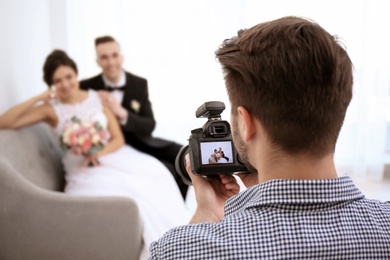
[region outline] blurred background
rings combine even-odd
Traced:
[[[77,62],[79,70],[79,79],[90,77],[100,72],[95,60],[94,38],[103,35],[111,35],[118,40],[125,58],[124,69],[148,79],[150,95],[157,123],[154,135],[174,140],[185,145],[192,129],[200,127],[205,123],[205,119],[195,118],[195,110],[206,101],[218,100],[224,102],[227,107],[221,118],[228,120],[230,111],[220,66],[215,60],[214,52],[224,39],[232,37],[242,28],[248,28],[258,23],[288,15],[304,16],[315,20],[332,34],[341,38],[354,64],[354,95],[337,146],[335,158],[340,175],[349,174],[363,187],[375,187],[366,192],[379,198],[390,197],[388,181],[390,175],[386,165],[390,162],[390,104],[389,99],[390,77],[390,18],[385,0],[321,1],[297,0],[293,1],[283,0],[266,1],[258,0],[138,0],[0,0],[0,113],[17,103],[47,89],[42,79],[42,66],[46,55],[54,49],[63,49]]]

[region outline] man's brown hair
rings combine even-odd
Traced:
[[[115,42],[117,43],[115,39],[111,36],[107,36],[109,35],[105,36],[97,37],[95,40],[95,47],[99,45],[100,44],[106,43],[109,42]]]
[[[222,67],[233,114],[235,114],[238,106],[243,106],[259,120],[264,128],[270,141],[288,153],[309,153],[315,156],[322,156],[330,152],[334,152],[337,139],[345,117],[346,111],[352,97],[353,74],[352,76],[353,65],[347,53],[335,37],[331,35],[316,23],[308,19],[290,16],[259,24],[249,29],[239,31],[238,35],[229,40],[225,40],[223,44],[216,52],[216,56]]]

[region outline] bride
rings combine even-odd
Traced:
[[[171,228],[188,223],[191,215],[184,202],[174,179],[169,171],[160,161],[125,144],[118,122],[109,109],[103,106],[97,93],[93,90],[85,91],[81,90],[77,79],[78,71],[75,62],[64,52],[60,50],[54,50],[46,59],[44,66],[44,80],[49,87],[54,85],[55,89],[49,89],[41,94],[13,107],[0,116],[0,128],[6,128],[15,129],[40,122],[45,122],[51,126],[58,138],[63,134],[64,126],[75,116],[82,121],[87,120],[95,121],[106,127],[110,134],[110,140],[105,144],[104,148],[93,155],[83,156],[70,151],[64,152],[63,163],[66,174],[66,186],[64,192],[71,195],[102,196],[128,196],[137,202],[144,225],[143,237],[144,245],[141,258],[147,258],[150,243],[159,238]],[[91,162],[98,162],[98,164],[90,167],[84,166]]]

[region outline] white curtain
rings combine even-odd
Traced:
[[[214,58],[214,52],[223,40],[232,36],[241,28],[247,28],[260,22],[286,15],[297,15],[309,17],[317,21],[331,33],[341,37],[355,66],[354,96],[337,145],[335,158],[340,174],[346,174],[362,179],[382,180],[385,164],[390,161],[386,153],[387,129],[389,119],[390,51],[390,31],[387,27],[390,23],[386,1],[376,0],[337,1],[281,0],[270,1],[250,0],[190,0],[186,1],[174,0],[161,1],[157,0],[132,1],[128,0],[35,0],[33,5],[30,0],[0,1],[0,21],[14,29],[1,29],[8,45],[0,50],[6,59],[0,66],[7,72],[0,75],[1,93],[0,113],[12,105],[44,89],[41,69],[44,58],[52,48],[63,48],[78,63],[80,79],[100,73],[95,61],[94,38],[106,34],[114,36],[120,43],[125,59],[125,69],[148,79],[150,96],[157,121],[157,126],[154,135],[186,144],[191,130],[202,126],[206,119],[195,119],[195,111],[204,101],[217,100],[224,101],[227,107],[222,117],[229,121],[229,108],[220,67]]]
[[[389,151],[386,145],[390,137],[388,132],[389,112],[390,67],[389,63],[390,53],[390,32],[385,28],[390,22],[390,18],[383,2],[367,1],[362,1],[362,11],[356,26],[357,30],[353,32],[354,42],[350,41],[346,44],[349,51],[355,67],[354,86],[354,96],[348,111],[346,120],[343,127],[338,143],[335,157],[339,170],[353,176],[357,180],[365,181],[366,180],[383,180],[385,172],[385,165],[389,163]]]

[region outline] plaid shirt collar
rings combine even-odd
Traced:
[[[343,177],[321,180],[285,180],[281,179],[271,180],[251,187],[228,200],[225,205],[225,216],[244,210],[251,207],[256,207],[268,205],[294,205],[298,207],[301,205],[306,207],[309,205],[323,207],[324,204],[330,204],[350,201],[364,198],[364,196],[348,176],[341,176]]]

